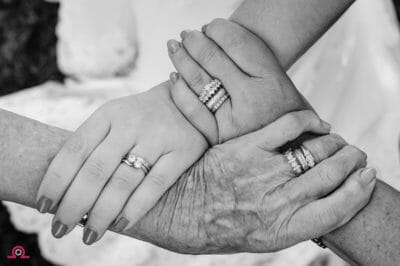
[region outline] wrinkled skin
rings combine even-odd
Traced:
[[[186,172],[162,198],[158,204],[134,227],[125,233],[139,238],[175,252],[193,254],[251,252],[271,252],[285,248],[316,236],[305,233],[305,224],[293,219],[305,204],[297,199],[296,189],[288,190],[286,186],[293,176],[284,157],[275,151],[268,151],[261,145],[257,145],[248,135],[235,140],[212,148],[190,170]],[[347,214],[335,213],[335,219],[328,218],[332,230],[348,221],[354,214]],[[360,154],[362,165],[366,160],[365,154],[348,145],[347,151],[351,153]],[[321,221],[321,217],[310,217],[308,223],[312,221],[317,223]],[[351,200],[356,195],[347,190],[346,199]],[[360,208],[368,202],[370,196],[366,196]],[[357,184],[361,190],[364,186]],[[332,211],[327,208],[326,213]]]

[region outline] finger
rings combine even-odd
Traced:
[[[233,100],[241,100],[235,95],[240,95],[240,92],[230,89],[236,87],[249,77],[243,73],[219,47],[202,33],[198,31],[186,31],[182,33],[183,42],[182,40],[183,45],[194,60],[213,77],[215,77],[221,81],[225,88],[231,96]]]
[[[113,175],[110,180],[105,186],[89,214],[89,218],[84,230],[83,241],[84,243],[89,245],[99,240],[110,225],[116,218],[121,211],[131,195],[143,180],[145,174],[143,170],[129,167],[125,164],[120,164],[118,168]],[[156,144],[152,143],[141,142],[129,152],[143,159],[152,165],[157,161],[162,152]]]
[[[191,124],[203,134],[210,144],[210,145],[214,145],[218,143],[218,130],[217,123],[214,116],[207,108],[204,104],[200,102],[198,98],[188,87],[184,80],[177,73],[173,73],[169,76],[172,84],[171,93],[175,104],[181,112]]]
[[[126,222],[122,226],[118,228],[120,231],[124,231],[125,229],[130,228],[144,216],[158,201],[162,196],[174,183],[186,169],[188,164],[183,163],[177,163],[183,157],[177,153],[170,153],[165,155],[159,159],[150,172],[132,195],[121,213],[117,219],[118,222],[122,220]]]
[[[131,146],[127,146],[125,140],[120,138],[117,134],[111,133],[93,152],[83,165],[67,190],[53,219],[53,224],[52,231],[54,236],[58,238],[71,231],[74,227],[89,210],[96,200],[103,187],[120,163],[122,158],[129,150]]]
[[[244,72],[252,76],[259,77],[263,77],[272,71],[281,71],[280,66],[271,50],[268,47],[262,40],[245,28],[240,25],[225,19],[216,19],[204,26],[202,30],[206,35],[222,48],[225,52],[236,64]]]
[[[83,242],[88,245],[92,244],[102,238],[107,229],[109,228],[123,208],[132,193],[142,181],[145,175],[143,170],[134,168],[122,163],[115,172],[101,193],[94,206],[90,211],[89,217],[84,229]],[[123,225],[119,225],[119,227],[123,226],[124,221],[119,221]]]
[[[290,190],[294,190],[299,191],[298,197],[299,201],[308,202],[325,196],[333,191],[341,184],[342,184],[349,175],[358,169],[367,165],[367,157],[365,153],[353,146],[347,145],[330,157],[324,160],[306,173],[295,179],[290,180],[286,187]]]
[[[211,82],[212,78],[188,53],[184,47],[180,43],[175,40],[171,40],[167,42],[168,49],[168,53],[170,58],[176,69],[182,76],[192,90],[199,96],[205,85]]]
[[[59,202],[78,171],[92,151],[102,142],[109,132],[110,125],[108,120],[104,118],[104,115],[102,111],[98,110],[83,124],[78,129],[67,141],[51,163],[42,181],[38,190],[36,207],[40,213],[45,213],[54,208]]]
[[[300,242],[301,241],[321,236],[338,228],[345,224],[367,204],[371,196],[376,183],[376,171],[373,169],[360,169],[354,173],[335,191],[327,197],[312,202],[297,211],[290,221],[288,228],[288,234],[297,236]]]
[[[320,134],[327,134],[330,130],[330,125],[322,120],[311,110],[305,110],[303,111],[291,112],[279,118],[264,128],[244,137],[251,139],[251,142],[256,143],[265,150],[274,150],[289,142],[294,140],[304,133],[309,132]]]

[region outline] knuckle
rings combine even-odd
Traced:
[[[346,140],[345,142],[344,138],[337,134],[333,133],[332,132],[329,136],[338,146],[342,146],[347,145]]]
[[[341,173],[339,169],[330,164],[327,164],[320,173],[321,173],[321,178],[326,181],[329,185],[336,185],[337,181],[339,176],[341,176]]]
[[[351,145],[347,145],[345,148],[345,150],[350,156],[358,161],[365,161],[367,160],[367,156],[366,153],[361,150],[355,146]]]
[[[103,161],[98,159],[95,159],[88,162],[85,168],[85,172],[86,172],[88,177],[95,178],[100,178],[104,176],[105,170],[105,165]]]
[[[167,181],[167,180],[165,176],[161,175],[152,175],[147,177],[152,187],[158,189],[162,189],[168,186]]]
[[[209,64],[211,64],[216,58],[218,54],[218,53],[217,49],[213,48],[208,49],[204,48],[200,50],[199,55],[199,61],[200,59],[202,63],[206,65]]]
[[[287,114],[288,124],[290,124],[292,128],[294,128],[298,129],[303,127],[303,124],[300,117],[298,113],[294,112]]]
[[[126,174],[121,174],[121,173],[117,175],[112,179],[112,186],[116,188],[118,190],[125,190],[129,189],[132,185],[132,177]]]
[[[53,166],[49,168],[45,176],[46,179],[50,181],[57,182],[59,184],[58,182],[61,182],[63,179],[64,178],[60,171],[55,167]]]
[[[72,154],[76,156],[84,152],[86,148],[86,143],[85,139],[82,134],[78,133],[76,134],[74,134],[74,135],[70,140],[65,143],[64,148],[66,152]]]
[[[202,88],[206,83],[205,77],[198,71],[193,71],[188,79],[188,81],[189,85],[193,88]]]

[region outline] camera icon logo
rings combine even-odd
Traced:
[[[28,259],[31,257],[27,255],[26,254],[24,247],[19,245],[17,245],[13,247],[11,251],[11,254],[6,257],[9,259]]]

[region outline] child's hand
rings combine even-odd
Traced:
[[[39,211],[46,212],[59,205],[53,221],[52,235],[59,238],[72,230],[85,214],[89,212],[89,218],[85,227],[84,242],[89,245],[99,239],[114,221],[115,229],[121,231],[132,226],[154,206],[158,200],[186,169],[192,165],[204,152],[208,146],[206,140],[184,117],[175,106],[169,94],[168,84],[163,84],[147,92],[112,101],[104,105],[91,116],[75,133],[67,142],[52,162],[41,184],[37,198],[37,207]],[[153,167],[145,177],[145,171],[120,163],[128,152],[147,160]]]
[[[307,105],[290,80],[279,66],[272,52],[258,37],[239,25],[227,20],[218,19],[203,28],[204,33],[197,31],[182,31],[182,43],[172,40],[168,42],[169,54],[172,61],[180,75],[173,73],[170,78],[174,85],[172,89],[172,95],[175,102],[178,107],[191,123],[199,129],[212,145],[254,131],[270,123],[276,118],[290,111],[306,109]],[[220,80],[230,97],[214,115],[208,111],[206,106],[198,100],[198,96],[204,88],[214,78]]]

